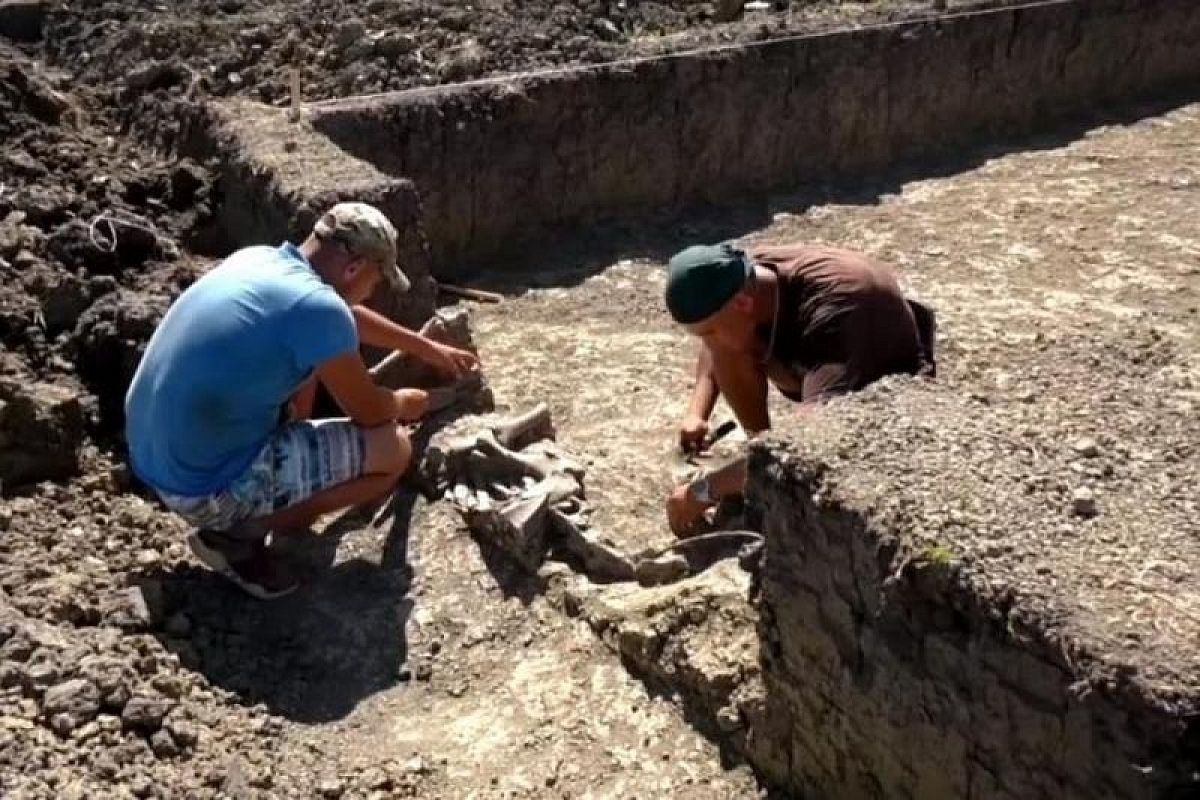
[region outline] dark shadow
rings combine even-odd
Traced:
[[[455,264],[456,282],[514,297],[533,289],[576,286],[622,259],[645,260],[660,264],[689,244],[715,242],[744,236],[770,225],[776,213],[802,214],[806,209],[827,204],[878,205],[886,195],[899,193],[908,182],[955,175],[981,166],[989,160],[1015,153],[1057,149],[1072,143],[1099,126],[1126,125],[1168,112],[1196,100],[1193,92],[1177,92],[1061,120],[1052,130],[1031,135],[996,137],[967,146],[947,148],[937,154],[899,161],[891,168],[867,175],[831,175],[823,179],[766,188],[760,193],[742,196],[720,205],[695,205],[680,209],[631,208],[616,216],[538,229],[519,239],[513,238],[505,250],[471,262]]]
[[[408,559],[410,530],[418,495],[406,485],[383,500],[343,512],[319,534],[309,531],[290,534],[275,546],[281,559],[303,582],[295,593],[270,602],[254,600],[213,572],[194,566],[157,576],[163,585],[166,615],[185,614],[192,628],[181,641],[160,630],[157,635],[214,684],[239,695],[248,703],[263,703],[274,713],[299,722],[322,722],[344,718],[363,698],[394,685],[408,657],[405,627],[414,603],[407,595],[413,578]],[[374,521],[388,526],[378,563],[355,554],[340,563],[333,563],[344,538]]]
[[[473,535],[472,539],[477,545],[484,564],[505,598],[516,598],[525,606],[529,606],[537,596],[544,594],[546,590],[546,583],[539,576],[528,571],[499,546],[487,540]]]
[[[161,576],[168,613],[184,613],[192,626],[182,646],[160,631],[168,646],[180,652],[185,664],[203,673],[212,684],[237,694],[249,703],[263,703],[274,713],[302,722],[321,722],[344,718],[363,698],[394,684],[407,656],[405,625],[412,608],[407,574],[356,557],[322,571],[292,594],[268,603],[252,599],[213,572],[191,567]]]

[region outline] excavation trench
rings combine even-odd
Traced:
[[[472,324],[497,414],[519,414],[547,402],[571,483],[565,491],[591,510],[567,535],[536,502],[514,531],[479,519],[546,477],[526,471],[495,492],[496,477],[430,481],[431,508],[457,507],[482,544],[522,576],[505,591],[529,592],[583,621],[648,685],[677,700],[689,720],[773,785],[806,797],[1181,797],[1196,790],[1199,689],[1194,679],[1196,523],[1184,488],[1198,476],[1195,448],[1180,447],[1197,404],[1196,273],[1184,264],[1200,247],[1187,197],[1200,182],[1200,164],[1188,146],[1200,132],[1196,106],[1082,135],[1104,109],[1192,86],[1200,71],[1200,8],[1186,2],[1058,1],[932,20],[308,106],[299,119],[246,103],[213,103],[151,131],[184,151],[217,153],[223,164],[225,203],[211,240],[223,247],[302,233],[322,206],[343,196],[378,203],[400,224],[414,293],[375,302],[396,318],[418,325],[435,313],[438,280],[478,277],[507,296],[500,305],[475,307]],[[662,264],[674,246],[731,234],[751,240],[818,239],[861,247],[893,261],[942,314],[944,376],[931,385],[892,380],[801,422],[776,407],[777,435],[753,450],[749,513],[768,540],[762,567],[743,568],[734,551],[660,581],[637,573],[639,559],[672,543],[659,511],[671,478],[670,433],[683,408],[690,348],[661,312]],[[436,436],[469,433],[461,462],[501,452],[477,436],[490,422],[466,417]],[[752,211],[696,214],[694,206],[750,199]],[[886,177],[915,159],[933,164],[907,183]],[[1029,152],[982,151],[985,142],[1021,137]],[[639,216],[663,225],[653,236],[629,221]],[[535,516],[545,523],[532,538],[522,526]]]

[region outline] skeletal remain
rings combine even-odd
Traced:
[[[508,448],[518,450],[540,439],[553,439],[555,435],[549,408],[545,403],[541,403],[529,412],[520,416],[508,419],[492,426],[491,430],[499,443]]]
[[[427,338],[443,342],[448,333],[449,328],[444,318],[435,314],[421,328],[419,333]],[[372,366],[369,371],[374,378],[383,374],[393,367],[412,357],[408,353],[397,349]]]
[[[494,406],[490,389],[479,372],[464,375],[455,383],[446,386],[445,376],[429,365],[403,351],[395,351],[382,359],[369,370],[377,383],[394,388],[403,387],[423,388],[430,392],[430,412],[436,412],[452,405],[459,404],[476,411],[491,410]],[[462,308],[440,310],[421,327],[420,333],[431,340],[465,350],[475,351],[469,327],[469,314]]]
[[[517,498],[498,508],[485,510],[466,510],[465,517],[468,527],[477,534],[491,539],[527,569],[536,570],[541,564],[548,546],[549,532],[547,494]]]
[[[691,551],[693,547],[731,542],[743,545],[739,554],[747,568],[756,566],[761,557],[763,537],[750,530],[723,530],[678,541],[631,558],[623,554],[590,525],[583,484],[584,468],[549,439],[554,433],[547,406],[540,405],[524,415],[498,420],[490,416],[462,420],[435,436],[426,453],[422,474],[434,473],[434,485],[449,485],[446,495],[460,511],[473,534],[495,543],[529,571],[537,571],[548,553],[579,567],[594,581],[637,581],[646,586],[679,581],[698,569],[706,557]]]
[[[474,443],[475,450],[491,458],[493,462],[501,465],[519,477],[529,476],[539,480],[545,479],[551,472],[549,465],[509,449],[496,440],[494,433],[489,430],[479,434]]]
[[[618,551],[604,542],[598,533],[581,527],[575,519],[552,508],[547,512],[555,535],[555,545],[581,562],[586,573],[593,579],[615,581],[633,580],[635,573],[633,564]]]
[[[636,578],[641,585],[646,586],[662,585],[675,582],[688,576],[692,572],[689,563],[685,557],[676,553],[669,553],[653,558],[642,559],[638,562],[635,571]]]

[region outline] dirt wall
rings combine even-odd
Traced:
[[[420,200],[411,181],[384,176],[368,163],[348,156],[302,121],[293,122],[284,111],[244,101],[231,100],[208,103],[143,103],[137,122],[138,134],[160,149],[199,158],[217,157],[219,165],[217,215],[205,229],[196,231],[188,245],[193,250],[220,257],[239,247],[288,240],[299,243],[308,236],[320,212],[338,202],[352,200],[370,203],[383,210],[399,231],[399,259],[413,286],[404,296],[391,293],[383,286],[368,304],[393,319],[416,328],[433,313],[436,289],[420,225]],[[383,354],[368,347],[372,358]]]
[[[714,202],[831,177],[868,174],[910,158],[937,158],[967,143],[1025,134],[1149,93],[1186,86],[1200,74],[1200,6],[1190,0],[1061,0],[1045,3],[577,69],[563,70],[318,105],[312,109],[313,124],[349,152],[391,174],[412,179],[425,196],[426,218],[439,274],[454,274],[475,261],[503,254],[562,225],[577,229],[601,217]]]
[[[1195,793],[1196,726],[1129,687],[1095,690],[1087,679],[1087,667],[1038,631],[1051,620],[1020,621],[1014,609],[984,604],[970,588],[970,577],[933,557],[916,559],[903,551],[904,532],[882,529],[864,512],[839,503],[831,480],[776,446],[756,449],[751,461],[751,494],[764,510],[768,546],[762,578],[761,633],[768,704],[791,730],[786,785],[805,798],[974,798],[981,800],[1188,797]]]

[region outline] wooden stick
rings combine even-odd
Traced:
[[[448,294],[485,303],[495,304],[502,303],[504,296],[497,293],[465,287],[461,287],[449,284],[438,283],[438,290]]]
[[[381,374],[405,355],[404,351],[396,350],[391,353],[382,359],[368,370],[371,377],[377,377]]]
[[[295,122],[299,120],[301,116],[301,76],[299,68],[293,66],[290,71],[290,103],[289,120]]]

